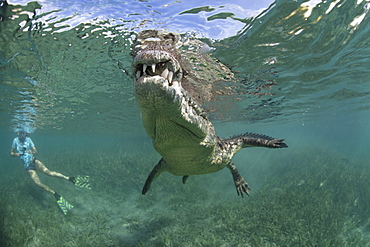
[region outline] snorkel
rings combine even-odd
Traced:
[[[28,133],[27,135],[27,132],[23,131],[19,131],[18,133],[18,137],[21,142],[24,142],[26,137],[27,137]]]

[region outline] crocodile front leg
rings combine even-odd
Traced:
[[[149,175],[142,190],[142,194],[145,195],[150,188],[150,187],[152,183],[160,174],[160,173],[164,171],[164,167],[166,166],[166,163],[164,159],[162,157],[161,159],[157,164],[152,170]]]
[[[246,136],[246,137],[241,138],[241,139],[243,143],[241,148],[253,146],[256,147],[278,148],[285,148],[288,146],[284,143],[284,139],[267,139],[270,137],[263,136],[260,138]]]
[[[247,182],[242,178],[236,167],[231,160],[226,166],[230,171],[233,177],[234,182],[237,192],[237,194],[242,196],[243,198],[243,193],[245,193],[247,195],[249,195],[250,187],[249,187]]]
[[[275,139],[271,137],[264,135],[252,133],[244,133],[246,134],[237,135],[229,138],[223,139],[220,140],[220,144],[222,149],[224,149],[228,150],[231,154],[235,154],[237,152],[242,148],[251,147],[255,147],[278,148],[284,148],[289,147],[284,143],[284,139]]]

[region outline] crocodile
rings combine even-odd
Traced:
[[[162,157],[149,174],[141,193],[146,194],[150,188],[153,181],[163,172],[168,172],[177,176],[182,176],[183,184],[190,175],[196,175],[212,173],[220,170],[226,167],[230,170],[238,196],[249,195],[250,187],[240,174],[232,160],[233,155],[241,149],[247,147],[285,148],[284,139],[276,139],[262,134],[248,133],[237,135],[227,138],[221,138],[216,134],[215,129],[201,105],[196,100],[200,94],[195,91],[202,86],[193,84],[202,78],[195,78],[186,64],[191,62],[178,50],[182,43],[180,34],[158,30],[145,30],[138,33],[132,47],[132,53],[133,61],[132,66],[135,85],[135,95],[136,101],[141,111],[142,120],[145,130],[152,140],[154,148]],[[211,90],[208,82],[206,91]]]

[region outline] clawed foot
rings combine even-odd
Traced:
[[[231,172],[233,179],[237,192],[237,194],[242,196],[243,198],[244,194],[242,193],[244,193],[247,195],[249,195],[249,191],[251,190],[248,185],[246,181],[241,177],[236,167],[231,160],[226,166]]]
[[[284,142],[285,139],[272,139],[274,140],[270,140],[268,144],[269,147],[276,148],[284,148],[288,147]]]
[[[242,178],[237,181],[235,181],[236,191],[237,189],[237,194],[242,196],[243,198],[243,193],[244,193],[249,196],[249,191],[251,190],[247,182]]]

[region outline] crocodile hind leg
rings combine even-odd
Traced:
[[[166,166],[166,163],[163,158],[162,158],[152,170],[149,175],[142,190],[142,194],[145,195],[150,188],[151,184],[160,174],[160,173],[164,171],[164,167]]]
[[[251,190],[247,183],[241,176],[236,167],[231,160],[226,166],[230,171],[233,177],[234,182],[238,195],[241,195],[243,198],[243,193],[245,193],[247,195],[249,195],[249,191]]]

